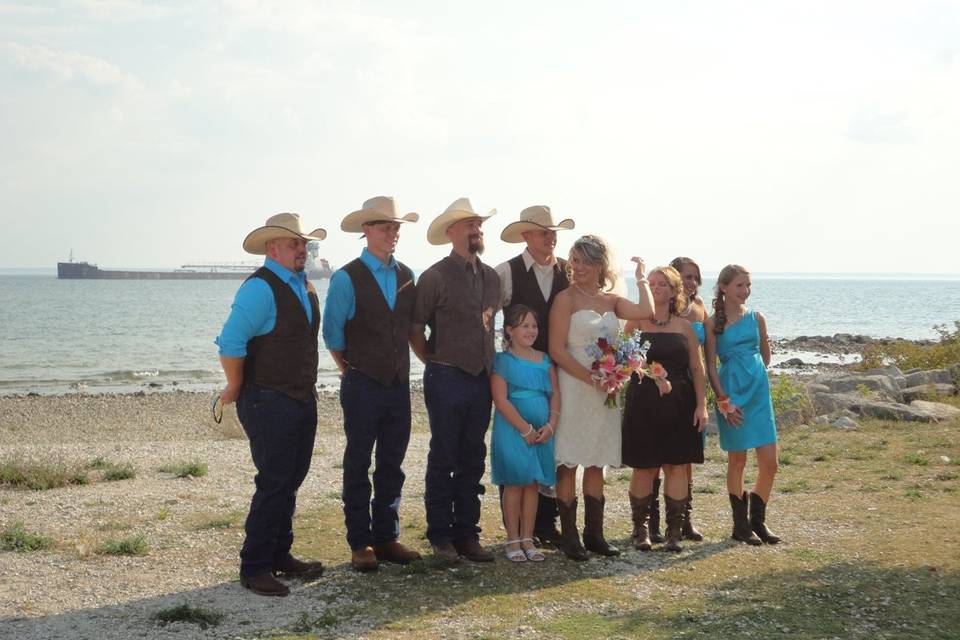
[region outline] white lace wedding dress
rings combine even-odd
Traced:
[[[556,430],[555,455],[557,464],[569,467],[578,466],[621,466],[621,414],[619,408],[610,409],[605,406],[606,394],[558,369],[559,385],[561,396],[561,408]],[[578,362],[589,369],[594,359],[586,353],[586,347],[595,343],[600,335],[616,335],[620,328],[619,321],[612,310],[601,315],[592,310],[584,309],[574,312],[571,316],[567,340],[567,349]]]

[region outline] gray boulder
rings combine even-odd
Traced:
[[[933,420],[937,422],[953,419],[960,415],[960,409],[951,405],[941,403],[919,400],[913,400],[909,406],[915,409],[932,416]]]
[[[952,384],[934,383],[936,384],[925,385],[906,388],[902,390],[902,394],[903,402],[910,403],[915,400],[922,399],[932,396],[954,395],[956,392],[956,387]]]
[[[946,384],[952,384],[954,380],[952,373],[946,369],[934,369],[936,370],[918,371],[905,375],[906,382],[905,387],[912,387],[939,383]]]
[[[900,387],[890,376],[879,375],[843,375],[835,377],[818,376],[814,382],[827,386],[831,393],[849,393],[860,392],[863,388],[889,399],[900,402],[901,398]]]
[[[816,393],[813,397],[814,408],[820,414],[842,413],[848,411],[856,415],[881,419],[903,421],[934,422],[939,420],[936,414],[912,406],[889,402],[885,402],[866,398],[859,394],[843,393]]]
[[[859,372],[859,375],[871,376],[872,375],[881,375],[889,377],[901,388],[907,387],[904,373],[900,369],[895,366],[888,366],[890,367],[875,368]]]
[[[841,415],[830,421],[831,425],[838,429],[845,430],[856,430],[861,428],[861,425],[851,418]]]

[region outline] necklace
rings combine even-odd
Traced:
[[[596,298],[600,296],[599,288],[596,294],[589,294],[584,291],[577,283],[574,283],[574,286],[580,293],[589,298]]]
[[[652,323],[657,327],[661,328],[666,326],[671,322],[672,317],[669,313],[665,320],[659,320],[654,316],[652,319]]]

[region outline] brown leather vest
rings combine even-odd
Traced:
[[[345,335],[346,343],[344,357],[349,365],[386,386],[397,380],[405,383],[409,381],[410,355],[408,340],[411,318],[416,296],[412,271],[401,263],[397,263],[397,291],[394,309],[390,309],[376,280],[368,267],[359,258],[342,267],[350,277],[354,290],[356,307],[354,317],[345,323]]]
[[[276,306],[276,324],[271,332],[251,339],[247,344],[247,355],[244,362],[244,382],[272,389],[299,401],[305,402],[314,396],[317,377],[318,359],[318,337],[320,325],[320,313],[317,295],[311,292],[308,296],[312,312],[312,322],[308,322],[306,312],[301,302],[288,284],[284,282],[270,269],[262,266],[249,277],[260,278],[267,282],[273,293]]]

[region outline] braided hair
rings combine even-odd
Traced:
[[[713,333],[720,336],[723,332],[727,321],[726,315],[724,295],[720,287],[728,285],[737,277],[741,275],[749,275],[749,271],[740,265],[730,264],[721,269],[714,292],[714,296],[712,305],[715,313],[715,319],[713,325]]]

